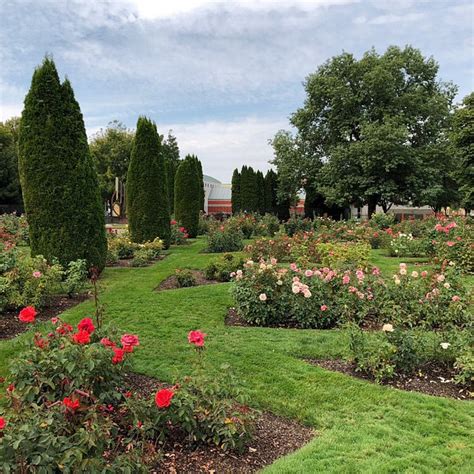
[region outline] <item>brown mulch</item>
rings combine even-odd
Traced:
[[[257,418],[252,440],[243,453],[224,451],[215,446],[201,445],[190,446],[186,441],[177,437],[165,445],[162,459],[152,472],[159,473],[253,473],[272,463],[277,459],[297,450],[310,441],[316,434],[311,428],[306,427],[295,421],[264,412]],[[148,395],[165,385],[157,380],[149,377],[137,374],[128,374],[127,383],[135,390]]]
[[[207,279],[204,272],[199,270],[189,270],[195,278],[195,286],[207,285],[220,283],[222,283],[216,280],[211,280]],[[178,284],[177,278],[174,274],[164,280],[154,290],[158,291],[182,288]]]
[[[454,373],[448,369],[433,365],[425,365],[418,373],[410,375],[401,374],[396,376],[391,380],[381,383],[401,390],[418,392],[430,395],[461,400],[472,400],[472,396],[468,389],[455,384],[453,379]],[[329,370],[339,372],[375,383],[373,378],[361,372],[355,371],[355,364],[339,359],[330,360],[312,359],[304,359],[309,363],[323,368]]]
[[[150,266],[159,261],[163,260],[166,256],[166,253],[165,255],[161,255],[156,258],[151,260],[145,265],[141,267],[132,267],[131,263],[133,259],[119,259],[117,262],[113,263],[107,263],[105,267],[110,268],[142,268]]]
[[[89,298],[89,294],[85,293],[76,295],[70,298],[68,296],[60,295],[52,297],[52,298],[48,306],[39,311],[36,317],[36,321],[45,321],[57,316],[66,310],[84,301]],[[23,323],[18,319],[19,310],[17,311],[9,311],[0,313],[0,339],[10,339],[31,328],[31,325]]]

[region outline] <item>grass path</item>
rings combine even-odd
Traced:
[[[186,338],[188,330],[200,329],[208,334],[207,358],[218,377],[220,364],[229,362],[249,395],[253,406],[297,419],[316,428],[318,436],[301,450],[278,461],[266,470],[270,473],[302,473],[321,472],[354,473],[423,472],[467,473],[474,472],[474,407],[472,403],[438,398],[379,386],[306,364],[300,357],[337,357],[343,355],[346,342],[345,331],[296,330],[226,327],[223,322],[226,310],[232,303],[228,284],[222,284],[159,292],[152,290],[176,268],[203,268],[213,256],[201,253],[205,243],[200,239],[191,245],[174,249],[165,259],[146,269],[122,268],[106,269],[103,280],[104,292],[101,300],[106,304],[107,321],[112,321],[123,330],[140,334],[141,345],[134,358],[136,371],[172,382],[177,374],[188,374],[191,351]],[[8,360],[21,346],[24,336],[0,343],[0,374],[5,375]],[[86,302],[64,313],[65,319],[74,322],[91,314],[92,303]],[[399,265],[395,259],[385,264],[382,256],[376,253],[373,260],[387,271]]]

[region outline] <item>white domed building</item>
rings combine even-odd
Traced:
[[[205,193],[204,211],[209,215],[222,214],[226,214],[230,215],[232,212],[231,195],[232,193],[231,188],[231,184],[223,184],[218,180],[205,174],[203,177]]]

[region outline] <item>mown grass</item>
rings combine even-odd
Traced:
[[[221,363],[230,363],[255,407],[297,419],[315,428],[319,435],[301,450],[278,461],[266,470],[271,473],[341,472],[346,473],[424,472],[472,472],[474,468],[472,433],[474,414],[472,403],[439,398],[379,386],[338,373],[334,373],[304,363],[302,357],[331,358],[344,356],[347,336],[343,330],[326,331],[228,327],[224,325],[225,312],[233,303],[229,293],[230,283],[158,292],[153,289],[177,268],[203,268],[215,255],[200,253],[205,245],[201,238],[191,245],[174,249],[164,260],[148,268],[115,268],[106,270],[102,282],[104,288],[102,299],[106,306],[107,321],[112,322],[123,330],[140,334],[141,345],[134,358],[136,371],[171,382],[176,376],[189,373],[192,350],[187,343],[187,331],[199,328],[208,334],[207,361],[218,378]],[[8,361],[20,348],[23,337],[0,343],[0,374],[4,375]],[[74,322],[91,315],[92,303],[86,302],[64,313],[65,319]],[[386,259],[376,250],[372,260],[387,274],[397,268],[402,259]]]

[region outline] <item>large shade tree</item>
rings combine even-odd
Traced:
[[[166,247],[169,246],[171,233],[170,226],[170,217],[166,171],[161,141],[155,123],[146,117],[139,117],[131,153],[131,157],[127,177],[127,213],[131,240],[140,243],[153,240],[158,237],[164,241]]]
[[[297,129],[296,137],[286,136],[290,159],[276,159],[275,163],[281,175],[283,186],[294,192],[309,182],[317,192],[321,193],[328,204],[349,205],[369,205],[369,215],[373,213],[377,204],[387,211],[392,204],[422,203],[423,190],[438,183],[443,177],[440,173],[426,173],[427,166],[438,168],[439,162],[433,163],[428,151],[442,145],[443,135],[456,89],[453,85],[441,82],[437,79],[438,65],[432,58],[425,58],[419,50],[408,46],[403,49],[392,46],[381,56],[372,49],[358,61],[352,54],[344,53],[329,60],[305,81],[306,99],[304,105],[292,115],[291,122]],[[286,137],[281,132],[276,138],[278,145]]]
[[[30,230],[30,245],[33,256],[40,254],[50,261],[56,259],[63,264],[78,259],[85,259],[89,265],[102,269],[105,264],[107,245],[106,241],[104,216],[95,169],[90,154],[82,115],[69,81],[61,83],[53,59],[45,58],[41,66],[35,70],[30,89],[25,98],[19,133],[19,169],[24,203]]]

